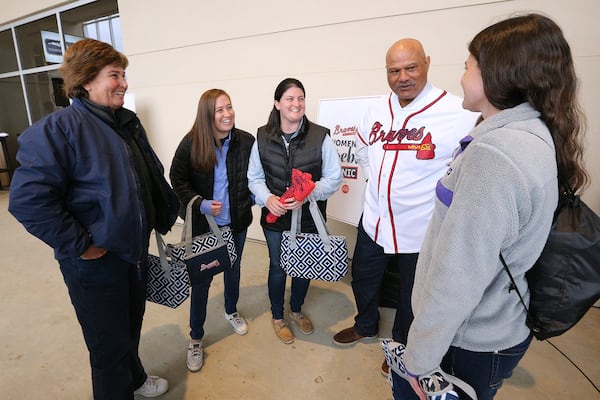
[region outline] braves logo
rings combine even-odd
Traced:
[[[433,159],[435,156],[435,146],[432,142],[431,133],[424,134],[426,127],[408,129],[404,128],[397,131],[391,130],[387,132],[383,130],[381,122],[375,122],[372,127],[369,137],[369,144],[371,145],[378,141],[383,142],[383,149],[387,151],[416,151],[416,159]],[[422,141],[419,143],[401,143],[403,139],[414,141]]]

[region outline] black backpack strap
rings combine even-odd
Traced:
[[[511,281],[511,286],[508,291],[515,289],[519,297],[520,301],[524,308],[527,314],[528,321],[530,317],[528,307],[527,307],[521,294],[509,269],[501,253],[500,252],[499,257],[501,262]]]
[[[560,211],[569,201],[573,201],[573,199],[576,199],[575,194],[569,184],[564,191],[560,195],[558,201],[557,207],[554,213],[553,218],[553,222],[556,221],[557,216]],[[504,269],[508,275],[511,281],[511,287],[509,288],[509,292],[513,289],[515,289],[519,297],[520,301],[524,308],[527,314],[527,320],[532,321],[531,315],[516,284],[504,258],[500,252],[499,257]]]

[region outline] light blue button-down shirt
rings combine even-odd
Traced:
[[[219,200],[222,204],[222,212],[214,218],[218,226],[230,225],[231,221],[228,187],[228,181],[226,160],[231,138],[231,131],[228,137],[223,143],[221,149],[215,147],[217,163],[214,169],[214,178],[213,199],[204,199],[201,204],[200,208],[202,213],[206,214],[210,214],[210,207],[213,200]]]

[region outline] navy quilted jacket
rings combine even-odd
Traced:
[[[156,227],[149,226],[139,189],[140,182],[135,170],[131,152],[128,146],[112,127],[91,112],[79,99],[75,99],[72,105],[43,118],[24,131],[19,138],[20,147],[17,156],[20,166],[16,169],[11,184],[9,210],[25,227],[32,234],[42,240],[54,249],[56,260],[79,256],[86,250],[90,243],[114,253],[125,261],[135,264],[144,259],[148,249],[148,239],[151,229],[155,228],[162,233],[167,233],[176,220],[179,203],[177,197],[163,176],[163,167],[151,148],[141,123],[134,113],[124,109],[119,110],[126,128],[137,132],[140,150],[155,164],[148,166],[148,171],[159,185],[157,198],[162,200],[156,206]]]

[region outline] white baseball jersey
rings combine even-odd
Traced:
[[[368,180],[365,193],[362,222],[364,228],[368,235],[389,254],[419,252],[434,205],[434,194],[436,183],[446,170],[454,150],[458,145],[460,139],[467,135],[474,126],[479,114],[462,109],[462,99],[428,83],[416,99],[405,107],[400,106],[397,95],[393,93],[383,96],[370,107],[359,127],[356,137],[356,157]]]

